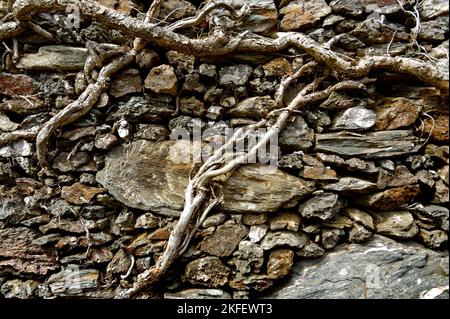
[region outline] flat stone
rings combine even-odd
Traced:
[[[394,173],[391,177],[387,182],[387,186],[392,187],[397,187],[415,184],[418,182],[418,178],[409,171],[407,167],[403,165],[398,165],[400,166],[397,166]]]
[[[194,16],[196,11],[196,7],[188,1],[182,0],[168,0],[161,3],[159,11],[159,20],[165,20],[171,22],[179,20],[190,16]]]
[[[358,224],[354,224],[352,228],[350,230],[348,236],[349,241],[353,243],[359,243],[364,242],[370,240],[372,236],[372,232],[368,230],[363,226]]]
[[[431,134],[431,138],[436,141],[443,142],[449,141],[449,129],[448,125],[449,121],[449,115],[439,114],[434,120],[434,122],[428,118],[424,119],[425,125],[421,125],[419,128],[420,131],[423,127],[426,135]]]
[[[449,11],[449,7],[447,1],[445,0],[424,0],[421,4],[419,8],[419,11],[421,19],[425,21],[428,20],[432,19],[438,16],[447,14],[448,16]]]
[[[302,117],[297,115],[293,121],[288,123],[284,129],[279,135],[278,140],[280,146],[289,150],[295,151],[300,150],[304,150],[308,149],[313,146],[314,140],[314,131],[310,128]]]
[[[116,122],[124,119],[131,123],[158,123],[169,117],[175,109],[171,97],[164,95],[147,95],[143,96],[133,96],[126,100],[120,101],[115,104],[113,110],[108,115],[108,121]]]
[[[384,98],[375,106],[374,110],[376,114],[376,128],[379,130],[391,130],[409,126],[415,123],[418,116],[418,108],[411,99],[404,98],[401,97],[397,98]]]
[[[142,91],[142,79],[137,69],[127,69],[120,72],[120,73],[113,77],[112,82],[110,86],[110,94],[117,98],[127,95],[127,94],[138,93]]]
[[[234,266],[237,272],[243,275],[254,273],[258,273],[264,262],[264,250],[254,243],[246,240],[244,240],[239,243],[239,249],[233,253],[233,258],[229,260],[229,264]]]
[[[149,229],[156,228],[159,226],[159,220],[153,214],[149,213],[145,213],[145,214],[140,215],[136,220],[134,227],[135,228]]]
[[[363,226],[367,227],[372,230],[374,229],[374,226],[372,217],[367,213],[358,209],[354,208],[346,208],[344,213],[354,221],[363,225]]]
[[[53,218],[49,223],[41,226],[39,228],[40,231],[45,234],[46,233],[53,230],[61,230],[72,233],[81,234],[85,234],[87,230],[92,230],[103,227],[108,223],[108,219],[98,220],[99,221],[85,220],[84,221],[78,220],[72,220],[62,219],[58,220]]]
[[[220,68],[219,72],[220,80],[220,85],[227,86],[241,86],[245,85],[248,81],[253,71],[253,70],[250,66],[242,64],[232,66],[227,66]]]
[[[369,129],[375,125],[376,116],[374,111],[367,109],[363,107],[354,107],[346,110],[334,118],[331,129],[336,130],[365,130]]]
[[[185,271],[184,276],[186,280],[193,284],[199,285],[211,288],[215,288],[223,286],[227,283],[230,270],[228,267],[226,267],[218,257],[205,257],[193,261],[189,263],[186,267]]]
[[[278,279],[282,278],[286,276],[290,273],[293,263],[294,256],[294,252],[289,249],[276,249],[270,253],[267,268],[267,274],[269,278],[274,279]]]
[[[372,208],[383,210],[390,210],[398,208],[411,203],[416,196],[420,193],[420,187],[417,185],[409,185],[407,186],[397,187],[380,192],[368,195],[363,195],[355,200],[360,204]]]
[[[108,133],[104,134],[101,134],[96,136],[94,141],[94,145],[97,149],[106,150],[110,149],[115,146],[119,142],[118,138],[115,135]]]
[[[213,226],[218,226],[222,224],[226,221],[228,216],[224,213],[217,213],[207,217],[202,224],[203,229],[204,228],[207,228]]]
[[[265,298],[300,299],[377,299],[381,298],[392,299],[415,299],[427,297],[433,289],[438,291],[430,297],[448,299],[448,290],[440,288],[448,285],[448,251],[437,252],[426,248],[420,244],[408,242],[402,243],[381,236],[375,235],[373,240],[363,244],[343,244],[320,259],[304,260],[295,265],[290,279],[265,296]]]
[[[363,108],[367,106],[367,100],[358,98],[343,93],[337,92],[333,92],[327,99],[319,105],[319,109],[320,108],[327,110],[345,110],[356,107],[361,107]]]
[[[347,228],[351,228],[353,224],[352,220],[346,216],[342,214],[337,214],[331,219],[322,224],[325,226],[331,228],[343,229]]]
[[[269,96],[260,96],[248,98],[240,102],[233,107],[227,110],[227,115],[234,117],[246,117],[259,118],[267,116],[269,112],[277,107],[275,101]]]
[[[340,193],[346,194],[350,194],[354,193],[355,194],[368,193],[372,191],[377,189],[377,184],[364,180],[356,178],[350,177],[342,177],[338,182],[330,184],[324,185],[322,188],[329,191],[334,191]]]
[[[218,226],[215,232],[211,235],[205,238],[200,245],[200,250],[201,250],[215,256],[222,257],[230,256],[236,248],[241,240],[246,236],[248,232],[245,226],[233,223],[225,223],[224,225]]]
[[[304,247],[297,251],[296,250],[296,255],[300,256],[304,258],[316,258],[321,256],[325,253],[324,249],[317,244],[311,241],[308,241],[305,245]]]
[[[168,292],[164,293],[164,299],[220,299],[231,299],[231,295],[227,292],[220,289],[208,289],[192,288],[184,290],[175,292]]]
[[[88,53],[87,48],[65,46],[61,45],[48,46],[40,47],[38,53],[32,53],[24,54],[17,64],[16,66],[20,69],[39,71],[76,71],[83,70]]]
[[[38,82],[31,77],[27,75],[23,74],[12,74],[0,72],[0,94],[9,96],[22,95],[34,95],[38,90]]]
[[[11,279],[13,280],[8,280],[1,285],[0,292],[4,297],[10,299],[10,298],[21,299],[28,299],[33,297],[34,292],[40,283],[34,280],[26,280],[26,281],[18,279]]]
[[[250,228],[250,230],[248,236],[249,238],[252,243],[257,243],[265,236],[267,232],[269,227],[268,228],[267,224],[261,224],[259,225],[252,225]]]
[[[94,269],[81,269],[76,265],[68,265],[65,269],[57,273],[50,276],[47,281],[48,284],[52,293],[58,296],[72,296],[81,295],[87,290],[92,290],[98,288],[99,280],[99,271]]]
[[[175,96],[177,95],[178,87],[178,82],[177,77],[172,66],[168,65],[160,65],[160,66],[152,68],[150,72],[145,80],[145,88],[159,94],[167,94]]]
[[[304,30],[311,27],[315,26],[321,19],[331,13],[331,9],[324,0],[311,0],[301,1],[297,0],[291,2],[280,10],[280,13],[285,15],[284,16],[281,22],[281,30],[283,31]]]
[[[244,214],[242,220],[243,224],[248,225],[248,226],[264,224],[267,220],[267,214],[265,213],[257,214],[253,214],[249,213],[251,214]]]
[[[63,186],[61,190],[61,197],[67,201],[67,202],[79,205],[89,203],[92,199],[94,197],[98,194],[108,191],[104,188],[100,188],[87,186],[80,183],[76,183],[70,186]]]
[[[418,41],[432,41],[434,42],[439,41],[443,41],[448,39],[448,32],[449,16],[439,16],[433,20],[427,21],[421,23],[421,27],[417,37]]]
[[[87,153],[83,152],[76,152],[73,156],[69,157],[69,152],[62,152],[54,159],[52,167],[64,173],[76,171],[86,171],[90,170],[89,163],[93,163],[90,157]]]
[[[135,138],[140,139],[144,139],[148,140],[155,141],[165,140],[168,135],[169,135],[169,131],[166,127],[162,125],[152,124],[141,124],[138,132],[135,133]]]
[[[414,237],[418,232],[419,228],[415,225],[413,215],[406,211],[393,211],[391,212],[372,213],[372,217],[374,218],[375,229],[377,233],[390,237],[398,239],[405,239]]]
[[[283,231],[269,231],[266,235],[261,242],[260,247],[264,250],[270,250],[273,248],[283,246],[287,246],[300,249],[305,245],[308,239],[306,235],[297,232]]]
[[[396,130],[394,131],[382,131],[356,135],[351,133],[344,132],[323,134],[316,134],[316,142],[315,151],[324,152],[329,152],[340,155],[347,156],[360,156],[364,158],[377,158],[390,157],[417,152],[420,145],[418,138],[413,135],[411,130]]]
[[[343,200],[339,199],[339,195],[332,193],[324,193],[316,195],[300,205],[298,210],[301,215],[306,218],[310,218],[314,217],[323,220],[327,220],[331,218],[338,213],[340,209],[344,206]]]
[[[281,230],[286,229],[292,231],[297,231],[299,227],[300,222],[300,218],[298,214],[297,213],[289,212],[282,212],[271,216],[270,223],[269,221],[269,226],[271,230]]]
[[[41,100],[34,96],[29,96],[28,99],[31,103],[24,99],[16,99],[8,100],[0,104],[0,111],[5,112],[10,112],[21,115],[28,115],[35,114],[41,111],[45,108],[45,103]],[[2,93],[5,94],[7,93]]]
[[[293,71],[290,62],[285,58],[275,58],[262,66],[265,76],[270,77],[272,76],[277,77],[283,77],[292,74]]]
[[[301,173],[301,176],[306,179],[325,181],[335,181],[340,180],[338,179],[336,171],[330,168],[322,166],[304,166],[304,167]]]
[[[181,113],[187,115],[192,115],[198,117],[202,117],[206,114],[206,109],[204,103],[196,98],[196,97],[193,96],[189,98],[184,97],[179,99],[179,108]]]

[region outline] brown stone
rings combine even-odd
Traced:
[[[267,269],[267,274],[269,278],[273,279],[277,279],[282,278],[289,274],[291,270],[293,264],[294,252],[289,249],[278,249],[271,252],[269,258]]]
[[[203,258],[197,259],[189,263],[186,267],[184,275],[185,279],[191,283],[208,287],[220,287],[225,285],[228,281],[228,276],[230,272],[229,268],[224,265],[221,260],[217,257],[205,257]]]
[[[45,108],[45,103],[41,100],[33,96],[28,96],[27,100],[23,99],[15,99],[7,101],[0,103],[0,111],[4,111],[11,112],[22,115],[26,115],[33,114],[40,112],[41,110]]]
[[[280,13],[285,15],[284,16],[281,22],[281,31],[303,30],[306,28],[312,27],[324,17],[330,13],[331,13],[331,9],[324,0],[297,0],[291,2],[285,7],[280,10]]]
[[[419,128],[419,132],[423,128],[426,135],[431,134],[431,138],[437,141],[444,142],[449,140],[449,116],[447,115],[441,114],[434,117],[434,126],[433,124],[433,120],[427,117],[424,121],[425,126],[421,125]]]
[[[376,125],[377,130],[390,130],[409,126],[413,124],[416,120],[418,116],[418,107],[409,99],[399,97],[401,98],[386,98],[376,105],[375,110],[377,116]]]
[[[385,191],[363,196],[356,200],[362,205],[377,209],[384,210],[391,210],[411,203],[411,202],[420,192],[420,187],[417,185],[410,185],[406,186],[398,187],[386,190]]]
[[[449,201],[449,188],[442,180],[438,180],[435,185],[435,190],[434,197],[432,201],[434,203],[442,203],[440,204],[448,203]]]
[[[62,187],[61,193],[61,197],[68,202],[79,205],[89,203],[95,195],[108,191],[104,188],[91,187],[84,185],[80,183],[76,183],[70,186],[66,186]]]
[[[113,77],[112,82],[110,86],[110,94],[117,98],[133,93],[137,93],[142,91],[142,79],[137,69],[128,69],[119,73]]]
[[[129,14],[132,8],[136,8],[132,0],[97,0],[100,4],[107,7],[111,9],[113,9],[120,13],[125,14]]]
[[[392,187],[397,187],[415,184],[418,182],[418,178],[409,171],[407,167],[403,165],[400,165],[396,167],[395,174],[391,177],[387,183],[387,186]]]
[[[201,242],[200,246],[200,250],[215,256],[222,257],[226,257],[231,255],[236,248],[240,241],[246,236],[248,232],[245,226],[237,224],[233,222],[228,222],[223,225],[218,226],[216,231],[211,235],[207,237]]]
[[[338,179],[336,172],[332,169],[321,166],[305,166],[302,173],[302,177],[306,179],[318,180],[331,181],[337,181]]]
[[[297,213],[289,212],[283,212],[272,216],[272,217],[269,223],[269,226],[271,230],[281,230],[286,229],[292,231],[297,231],[299,227],[300,221],[300,217]]]
[[[267,215],[266,213],[263,213],[259,214],[247,214],[243,215],[243,217],[242,221],[244,224],[249,226],[256,225],[264,224],[267,220]]]
[[[275,58],[262,66],[263,69],[266,76],[272,76],[281,77],[289,75],[292,73],[292,67],[288,60],[284,58]]]
[[[390,212],[371,213],[374,219],[376,232],[383,235],[394,237],[394,238],[405,239],[414,237],[418,233],[418,228],[415,224],[412,214],[406,211],[394,211]]]
[[[145,88],[150,90],[156,93],[167,94],[175,96],[177,95],[178,87],[177,89],[178,81],[176,75],[175,75],[173,67],[168,65],[162,65],[152,68],[150,72],[145,80]]]
[[[38,83],[32,78],[24,74],[10,74],[1,72],[0,75],[0,94],[11,96],[18,95],[32,95],[38,92]]]

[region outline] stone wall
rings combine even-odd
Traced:
[[[282,78],[292,74],[311,59],[304,51],[291,48],[278,55],[236,54],[214,59],[200,58],[147,45],[133,64],[113,77],[109,91],[88,114],[57,132],[47,148],[52,171],[42,171],[36,156],[36,134],[42,125],[80,95],[86,86],[79,80],[89,52],[86,43],[91,41],[124,45],[130,39],[93,21],[82,20],[79,30],[66,27],[63,14],[39,14],[34,21],[56,35],[53,42],[29,30],[17,38],[20,56],[14,61],[11,39],[1,45],[2,67],[0,75],[0,297],[39,298],[69,297],[112,298],[122,289],[131,286],[139,274],[156,262],[163,250],[184,203],[184,191],[194,166],[190,163],[175,163],[169,152],[176,146],[189,151],[189,143],[170,140],[170,133],[182,128],[192,132],[196,129],[238,127],[265,118],[276,107],[274,94]],[[192,243],[155,288],[141,294],[142,298],[448,298],[448,230],[449,172],[448,95],[413,78],[379,70],[366,79],[367,89],[332,93],[326,100],[300,108],[278,138],[279,148],[278,169],[262,163],[240,166],[218,189],[224,201],[212,211],[195,234]],[[406,56],[429,61],[441,69],[448,69],[448,1],[424,0],[419,8],[421,27],[416,39],[420,48],[410,42],[414,22],[406,11],[414,7],[414,0],[390,1],[358,0],[251,0],[251,14],[231,27],[271,36],[277,31],[302,31],[321,44],[340,34],[330,45],[339,54],[355,60],[363,56]],[[196,14],[197,1],[165,0],[159,17],[169,23]],[[148,8],[130,0],[99,0],[102,4],[134,17]],[[299,80],[289,88],[284,101],[289,102],[308,81]],[[10,1],[0,0],[0,19],[6,15]],[[206,32],[202,26],[183,31],[192,34]]]

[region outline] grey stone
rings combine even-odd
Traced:
[[[128,94],[137,93],[142,91],[142,79],[139,74],[139,70],[135,69],[126,69],[114,77],[113,76],[112,82],[110,86],[110,94],[117,98],[124,96]]]
[[[421,19],[425,21],[428,20],[432,19],[438,16],[448,14],[449,10],[449,6],[446,0],[423,0],[419,8],[419,11]]]
[[[202,257],[204,258],[197,259],[189,263],[186,267],[185,271],[184,276],[186,280],[193,284],[199,285],[211,288],[215,288],[223,286],[227,283],[230,270],[228,267],[223,264],[221,260],[217,257]]]
[[[246,117],[259,118],[267,116],[269,112],[277,107],[275,101],[269,96],[259,96],[255,97],[248,98],[238,103],[233,107],[227,110],[226,115],[233,117]]]
[[[300,205],[298,210],[300,214],[304,217],[309,218],[315,217],[323,220],[327,220],[331,218],[338,213],[340,209],[344,206],[343,200],[339,199],[339,195],[332,193],[324,193],[316,195]]]
[[[239,65],[222,67],[219,72],[220,78],[220,84],[224,86],[240,86],[245,85],[248,81],[254,69],[247,65],[241,64]]]
[[[172,98],[164,95],[148,95],[144,96],[133,96],[126,100],[118,102],[114,105],[117,109],[108,114],[108,120],[115,122],[125,119],[131,123],[152,123],[161,121],[170,116],[175,109],[172,103]]]
[[[263,224],[259,225],[252,225],[250,228],[250,230],[248,236],[251,242],[256,243],[260,241],[266,234],[268,229],[268,227],[266,224]]]
[[[444,245],[448,241],[448,237],[447,233],[441,230],[433,230],[429,231],[425,229],[420,229],[418,236],[424,244],[428,247],[433,249],[437,249]]]
[[[305,150],[309,148],[313,145],[314,139],[314,132],[307,124],[302,117],[297,115],[293,121],[288,123],[283,131],[279,135],[279,145],[290,150],[295,150],[293,151],[301,150]]]
[[[321,241],[322,245],[325,249],[329,250],[335,247],[339,240],[341,236],[345,234],[344,230],[338,229],[330,229],[322,228],[321,233]]]
[[[264,298],[309,299],[395,299],[402,298],[406,299],[429,298],[448,298],[448,279],[448,251],[438,252],[428,249],[417,243],[400,243],[376,234],[373,240],[363,244],[343,244],[320,259],[302,261],[294,266],[292,276],[288,282],[278,287]]]
[[[17,68],[21,69],[39,71],[78,71],[83,69],[89,51],[85,48],[55,45],[53,46],[48,46],[40,47],[38,53],[24,54],[17,64]]]
[[[264,261],[264,250],[254,243],[246,240],[244,240],[239,243],[239,249],[233,253],[233,257],[228,263],[231,265],[235,266],[237,271],[241,274],[245,275],[246,274],[258,272],[262,266]]]
[[[194,16],[196,11],[196,7],[188,1],[184,0],[168,0],[162,2],[160,8],[159,15],[159,19],[171,22],[179,20],[190,16]]]
[[[149,229],[156,228],[160,225],[159,224],[158,218],[156,218],[153,214],[149,213],[145,213],[145,214],[140,215],[136,220],[134,227],[135,228]]]
[[[283,246],[287,246],[300,249],[305,245],[308,239],[306,235],[297,232],[283,231],[269,231],[262,240],[260,245],[263,250],[269,250],[276,247]]]
[[[367,241],[372,237],[372,233],[363,226],[356,223],[355,223],[351,229],[350,229],[348,238],[350,242],[355,243],[363,242]]]
[[[227,217],[227,215],[223,213],[217,213],[207,217],[202,224],[203,229],[204,228],[207,228],[213,226],[217,226],[222,224],[226,221]]]
[[[308,241],[303,248],[302,248],[296,252],[296,255],[300,256],[304,258],[314,258],[321,257],[325,252],[323,248],[318,245],[318,244],[311,241]]]
[[[365,130],[369,129],[375,125],[376,121],[376,116],[375,112],[369,109],[362,107],[354,107],[346,110],[333,119],[332,125],[332,129],[337,130]]]
[[[206,289],[193,288],[175,292],[168,292],[164,293],[164,299],[231,299],[231,295],[227,292],[220,289]]]
[[[352,219],[352,220],[365,226],[372,230],[374,229],[374,226],[372,217],[367,213],[358,209],[354,208],[346,208],[345,210],[345,214]]]
[[[329,191],[334,191],[340,193],[348,194],[355,193],[368,193],[372,191],[377,189],[377,184],[364,180],[356,178],[350,177],[342,177],[338,182],[325,185],[322,188]]]
[[[393,131],[382,131],[356,135],[351,133],[344,132],[323,134],[316,134],[316,144],[315,151],[328,152],[340,155],[349,156],[360,156],[364,158],[381,158],[407,154],[417,152],[420,145],[418,138],[414,136],[410,130],[397,130]]]
[[[81,295],[84,291],[88,290],[92,290],[98,288],[99,281],[99,271],[94,269],[81,269],[76,265],[68,265],[65,269],[57,273],[50,276],[47,281],[48,284],[52,293],[58,296],[68,296]]]
[[[230,256],[238,245],[241,240],[246,236],[248,232],[245,226],[230,221],[218,227],[212,235],[208,236],[201,242],[200,246],[200,250],[201,250],[215,256],[222,257]]]
[[[374,219],[375,228],[376,232],[380,234],[398,239],[406,239],[414,237],[418,232],[418,228],[415,223],[412,214],[406,211],[391,211],[393,212],[371,213],[371,214]]]
[[[34,292],[39,284],[39,282],[32,280],[28,280],[24,281],[19,279],[13,279],[5,282],[1,285],[0,293],[6,298],[28,299],[33,297]]]

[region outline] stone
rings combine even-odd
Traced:
[[[305,245],[304,247],[297,251],[296,250],[296,255],[297,255],[304,258],[315,258],[320,257],[325,253],[324,249],[317,244],[311,241],[308,241]]]
[[[253,214],[249,213],[251,214],[244,214],[242,220],[243,224],[248,225],[248,226],[264,224],[267,220],[267,214],[265,213],[257,214]]]
[[[223,213],[217,213],[207,217],[203,222],[201,226],[203,227],[201,228],[206,228],[214,226],[218,226],[224,223],[227,219],[227,215]]]
[[[67,202],[79,205],[88,203],[98,194],[106,192],[106,188],[102,188],[92,187],[86,186],[80,183],[76,183],[70,186],[63,186],[61,190],[61,197],[67,201]]]
[[[219,72],[220,80],[220,85],[227,87],[230,86],[234,87],[246,85],[253,71],[253,70],[250,66],[242,64],[232,66],[227,66],[220,68]]]
[[[335,181],[339,180],[339,179],[336,172],[330,168],[322,166],[304,166],[304,167],[301,173],[301,176],[306,179],[325,181]]]
[[[340,236],[344,234],[344,231],[339,229],[330,229],[322,228],[321,233],[321,242],[323,247],[327,250],[329,250],[335,247],[338,242],[340,238]]]
[[[369,193],[377,189],[377,184],[364,180],[358,178],[348,177],[341,177],[338,182],[325,185],[322,188],[325,190],[332,191],[344,194],[358,194]]]
[[[279,279],[287,276],[290,272],[293,265],[294,253],[291,249],[276,249],[270,253],[268,262],[267,267],[267,274],[269,278],[274,279]]]
[[[314,26],[324,17],[331,13],[331,9],[324,0],[310,0],[302,1],[296,0],[290,2],[287,6],[283,7],[280,11],[284,16],[281,22],[281,30],[284,31],[304,30]]]
[[[141,215],[136,219],[136,224],[135,222],[134,228],[149,229],[157,228],[159,225],[159,221],[157,217],[150,213],[146,213]]]
[[[26,99],[16,99],[8,100],[0,104],[0,112],[10,112],[21,115],[29,115],[38,113],[45,108],[45,103],[41,100],[34,96],[30,96],[26,98],[33,103],[29,103]],[[2,93],[5,94],[7,93]]]
[[[414,136],[410,130],[397,130],[393,131],[381,131],[355,135],[350,133],[345,132],[321,134],[316,134],[316,141],[315,152],[329,152],[335,154],[346,156],[360,156],[364,158],[381,158],[390,157],[417,152],[420,145],[418,138]]]
[[[230,272],[229,268],[224,265],[221,260],[217,257],[202,257],[204,258],[197,259],[189,263],[186,267],[185,271],[184,276],[186,280],[193,284],[199,285],[211,288],[217,288],[225,285],[228,281],[228,276]]]
[[[432,19],[438,16],[448,14],[449,10],[449,6],[445,0],[424,0],[419,8],[420,18],[425,21]]]
[[[205,117],[211,120],[215,120],[213,121],[220,119],[222,116],[223,110],[224,108],[220,106],[211,106],[207,109]]]
[[[226,111],[226,115],[233,117],[242,117],[261,118],[267,116],[269,112],[277,107],[275,101],[269,96],[256,96],[258,97],[253,97],[245,99]]]
[[[110,87],[110,94],[117,98],[130,94],[134,93],[138,93],[142,91],[142,78],[140,77],[139,70],[135,69],[127,69],[122,71],[118,74],[113,77]]]
[[[14,224],[18,223],[27,218],[30,212],[26,208],[24,199],[16,194],[12,193],[7,194],[7,193],[3,194],[4,189],[0,188],[0,190],[2,193],[0,196],[0,221],[4,221],[9,223]]]
[[[191,73],[194,71],[195,57],[192,55],[188,55],[177,51],[171,50],[166,53],[166,57],[170,65],[175,66],[176,70],[181,73],[182,72]],[[187,76],[190,74],[186,75]]]
[[[99,280],[99,271],[94,269],[81,269],[76,265],[68,265],[65,269],[57,273],[50,276],[47,281],[48,284],[52,293],[58,296],[74,296],[83,294],[87,290],[92,290],[98,288]]]
[[[356,199],[356,202],[364,206],[381,210],[390,210],[395,209],[401,207],[410,203],[419,195],[420,191],[420,187],[417,185],[406,185],[408,186],[397,187],[380,192],[375,193],[367,195],[363,195]]]
[[[432,290],[448,285],[448,251],[438,252],[425,248],[419,244],[398,242],[376,234],[373,240],[363,244],[343,244],[320,259],[304,260],[295,265],[290,279],[285,283],[278,286],[263,298],[286,299],[376,299],[382,298],[391,299],[416,299],[421,298]],[[448,291],[440,290],[433,297],[448,299]]]
[[[52,167],[64,173],[76,171],[89,171],[90,169],[89,163],[92,163],[89,155],[85,152],[77,152],[69,157],[69,152],[62,152],[54,159]]]
[[[96,136],[94,142],[94,146],[98,149],[104,150],[108,150],[115,146],[119,141],[115,135],[108,133],[104,134],[101,134]]]
[[[449,121],[449,115],[440,114],[434,120],[434,122],[428,117],[422,121],[425,123],[419,127],[419,131],[423,129],[426,135],[431,134],[431,138],[436,141],[443,142],[449,142],[449,129],[448,125]]]
[[[217,77],[217,73],[216,66],[211,64],[206,64],[204,63],[199,66],[199,74],[205,77],[214,79]]]
[[[394,174],[389,179],[387,182],[387,186],[392,187],[397,187],[415,184],[418,182],[418,178],[410,172],[406,166],[402,165],[398,165],[395,170]]]
[[[162,125],[152,124],[141,124],[138,132],[135,133],[135,138],[140,139],[144,139],[148,140],[155,141],[165,140],[168,135],[169,135],[169,131],[166,127]]]
[[[227,223],[217,227],[216,231],[211,235],[206,237],[200,244],[200,250],[215,256],[222,257],[226,257],[231,255],[238,245],[241,240],[248,234],[248,230],[242,225],[233,222]]]
[[[128,15],[135,6],[133,2],[130,0],[99,0],[98,2],[102,5],[114,10],[120,13]]]
[[[333,92],[327,99],[319,105],[319,108],[326,110],[345,110],[356,107],[363,108],[367,107],[367,101],[363,99],[353,97],[348,95],[344,93]]]
[[[160,66],[152,68],[149,73],[145,80],[145,88],[153,92],[160,94],[168,94],[173,96],[177,96],[178,86],[178,80],[176,75],[175,75],[173,67],[169,65],[160,65]]]
[[[19,279],[13,279],[5,282],[1,285],[0,292],[4,297],[10,299],[10,298],[21,299],[29,299],[33,297],[34,292],[40,283],[34,280],[28,280],[24,281]]]
[[[161,3],[159,11],[159,19],[164,20],[170,22],[176,21],[187,17],[194,16],[196,11],[196,7],[188,1],[182,0],[168,0]]]
[[[10,96],[25,95],[23,96],[33,95],[38,92],[38,84],[36,80],[29,76],[24,74],[12,74],[0,72],[0,94]],[[28,102],[25,103],[29,104]]]
[[[108,219],[103,219],[95,221],[89,220],[78,220],[56,219],[52,219],[49,223],[41,226],[39,228],[40,231],[45,234],[46,233],[53,230],[61,230],[72,233],[81,234],[85,234],[87,230],[92,230],[105,227],[109,221]]]
[[[298,214],[291,212],[283,212],[272,216],[269,223],[269,226],[271,230],[281,230],[286,229],[292,231],[297,231],[299,227],[300,222],[300,218]]]
[[[428,222],[448,232],[449,226],[449,212],[448,208],[436,205],[416,205],[412,210],[416,216],[420,219],[424,219]]]
[[[367,161],[362,160],[357,158],[351,158],[347,160],[345,160],[344,166],[347,170],[360,172],[370,174],[378,173],[378,170],[373,162]]]
[[[429,231],[425,229],[420,229],[418,233],[418,236],[424,244],[428,247],[433,249],[437,249],[441,247],[446,243],[448,242],[448,237],[447,233],[441,230],[433,230]]]
[[[367,213],[361,210],[354,208],[345,208],[344,213],[354,221],[372,230],[374,229],[374,226],[372,217]]]
[[[341,208],[344,207],[344,202],[340,199],[338,195],[333,193],[322,193],[317,195],[306,201],[300,205],[298,211],[303,217],[308,218],[318,218],[322,220],[327,220],[331,218],[338,213]]]
[[[374,109],[376,116],[376,124],[375,126],[377,130],[391,130],[406,127],[413,125],[418,117],[418,108],[411,99],[399,97],[397,98],[385,98],[378,102]]]
[[[435,184],[435,189],[434,196],[432,200],[432,204],[433,203],[443,204],[449,202],[449,188],[442,180],[438,180]]]
[[[169,117],[175,110],[171,97],[163,95],[145,95],[143,96],[133,96],[126,100],[120,101],[115,104],[113,110],[108,115],[108,121],[117,122],[124,119],[131,123],[157,123],[162,121]]]
[[[145,48],[140,51],[136,57],[136,62],[142,70],[143,69],[149,69],[156,66],[160,61],[158,54],[154,51],[148,48]]]
[[[249,240],[253,243],[258,243],[266,235],[268,228],[267,224],[262,224],[258,225],[255,225],[251,226],[248,235]]]
[[[26,227],[9,228],[0,229],[0,274],[25,275],[32,275],[43,276],[59,268],[59,263],[57,259],[57,254],[55,250],[42,247],[33,241],[39,237],[39,233]],[[30,260],[30,253],[32,253],[32,257]]]
[[[300,169],[303,168],[302,156],[299,152],[295,152],[293,153],[282,156],[278,163],[279,167],[286,168]]]
[[[76,141],[82,139],[82,138],[95,135],[96,131],[96,129],[93,125],[88,127],[84,127],[78,128],[64,132],[62,135],[62,137],[71,141]]]
[[[279,145],[283,148],[294,151],[300,150],[304,150],[308,149],[313,146],[314,140],[314,131],[310,128],[308,126],[304,119],[301,116],[297,115],[293,121],[288,123],[283,131],[279,134],[278,141]]]
[[[418,233],[419,229],[415,224],[414,219],[411,213],[406,211],[389,211],[391,212],[371,213],[374,220],[375,228],[376,232],[382,235],[399,239],[406,239],[414,237]]]
[[[285,58],[275,58],[262,66],[264,73],[266,77],[284,77],[292,74],[293,71],[290,62]]]
[[[38,71],[78,71],[83,70],[88,55],[88,51],[86,48],[65,46],[61,45],[54,45],[50,46],[44,46],[40,47],[38,53],[25,53],[16,66],[20,69]]]
[[[449,165],[446,165],[444,166],[438,170],[438,175],[441,179],[442,180],[448,185],[449,185]]]
[[[263,249],[256,244],[246,240],[244,240],[239,243],[239,249],[233,253],[233,258],[229,260],[229,264],[235,267],[237,272],[244,275],[252,273],[258,273],[264,262],[264,253]]]
[[[323,227],[324,226],[331,228],[343,229],[347,228],[351,228],[353,224],[352,220],[346,216],[342,214],[337,214],[331,219],[323,223]]]
[[[268,231],[267,233],[261,242],[260,247],[264,250],[270,250],[276,247],[284,246],[288,246],[294,248],[300,249],[305,245],[308,239],[307,236],[301,233],[288,231]]]
[[[429,21],[422,22],[420,30],[417,36],[417,40],[422,41],[445,41],[448,37],[448,32],[449,16],[439,16],[433,20]]]
[[[204,103],[196,98],[196,97],[193,96],[189,98],[184,97],[179,99],[179,106],[180,112],[186,115],[192,115],[198,117],[202,117],[206,114],[206,109]]]
[[[208,289],[192,288],[184,290],[175,292],[168,292],[164,293],[164,299],[194,299],[192,300],[201,299],[230,299],[232,298],[230,294],[220,289]]]
[[[356,223],[355,223],[351,229],[350,230],[348,236],[349,241],[352,243],[358,243],[367,241],[371,239],[372,235],[372,233],[363,226]]]
[[[367,130],[374,126],[376,121],[376,116],[375,112],[369,109],[362,107],[353,107],[344,111],[334,118],[333,120],[331,129],[336,130]]]

